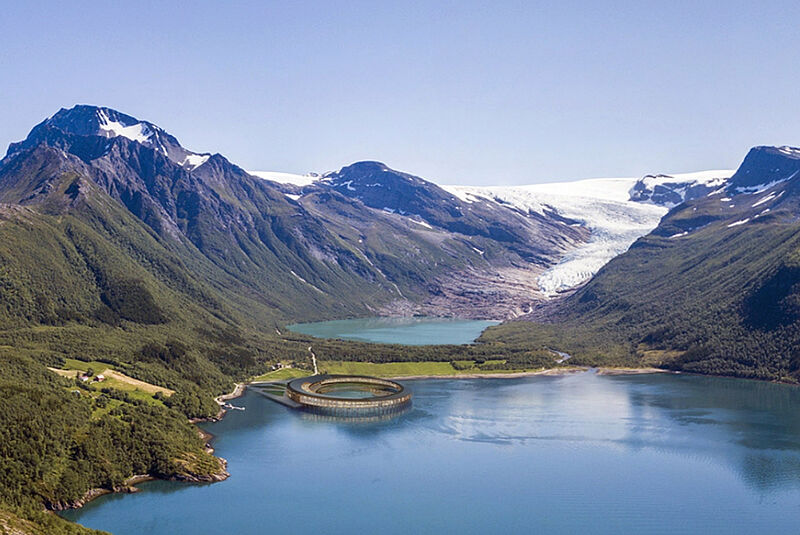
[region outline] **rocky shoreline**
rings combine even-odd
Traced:
[[[80,498],[71,502],[61,502],[46,504],[48,510],[55,511],[63,511],[69,509],[74,509],[82,507],[91,501],[101,496],[114,493],[121,493],[130,494],[142,491],[136,485],[144,482],[158,480],[187,482],[190,483],[210,483],[226,480],[230,475],[227,471],[227,461],[223,458],[217,457],[220,463],[220,471],[212,474],[177,474],[167,478],[159,477],[149,474],[143,474],[135,475],[125,480],[123,484],[110,489],[106,488],[96,488],[90,489]]]

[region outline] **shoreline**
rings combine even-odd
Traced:
[[[235,387],[234,390],[227,394],[220,395],[214,398],[214,400],[220,407],[220,409],[215,416],[198,418],[190,418],[189,422],[195,425],[204,422],[214,422],[220,420],[227,413],[227,409],[225,407],[226,401],[234,399],[242,396],[249,382],[243,382],[241,383],[235,383]],[[213,438],[211,434],[201,430],[201,434],[205,433],[208,434]]]
[[[419,375],[397,376],[388,376],[388,378],[399,380],[447,379],[512,379],[516,378],[547,375],[556,376],[576,374],[588,371],[588,368],[576,367],[568,368],[547,368],[538,370],[534,370],[513,372],[481,373],[467,373],[444,375]]]
[[[119,493],[130,494],[140,492],[141,489],[134,486],[141,483],[159,479],[149,474],[138,474],[128,478],[119,486],[112,489],[102,488],[93,488],[86,491],[82,497],[72,502],[51,504],[46,507],[46,511],[54,513],[71,509],[79,509],[97,498],[106,495]]]
[[[389,376],[388,378],[400,380],[445,379],[509,379],[538,376],[563,376],[594,371],[598,375],[606,376],[652,374],[659,373],[681,373],[658,368],[602,367],[597,368],[582,366],[578,367],[569,367],[547,368],[536,370],[516,372],[481,373],[470,373],[446,375],[421,375],[399,376]]]
[[[93,488],[86,491],[82,497],[72,502],[51,504],[46,505],[45,510],[56,514],[60,511],[72,509],[79,509],[94,500],[104,495],[121,493],[130,494],[142,491],[136,485],[141,483],[158,480],[169,481],[177,481],[189,483],[210,483],[222,481],[228,478],[230,474],[227,470],[227,462],[225,458],[214,455],[215,450],[209,442],[215,438],[213,434],[197,426],[197,423],[218,421],[228,412],[222,405],[228,400],[242,396],[246,389],[248,383],[236,383],[233,391],[216,397],[215,401],[222,407],[216,417],[189,419],[190,423],[195,426],[197,433],[204,442],[204,451],[214,456],[219,462],[220,470],[214,474],[200,476],[179,474],[166,478],[157,477],[151,474],[136,474],[125,480],[122,485],[111,489],[105,488]]]
[[[247,386],[248,382],[244,382],[242,383],[235,383],[235,387],[233,391],[228,394],[224,394],[216,397],[215,400],[217,403],[222,405],[226,401],[240,397],[243,393]]]

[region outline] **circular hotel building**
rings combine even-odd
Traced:
[[[286,396],[309,411],[324,414],[352,416],[388,413],[404,409],[411,402],[411,393],[399,382],[367,376],[343,375],[329,375],[325,374],[295,379],[287,383]]]

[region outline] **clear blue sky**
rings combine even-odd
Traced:
[[[137,2],[6,2],[0,13],[0,146],[23,138],[34,124],[62,108],[78,103],[106,105],[161,125],[192,150],[219,152],[247,169],[298,172],[332,170],[360,159],[374,159],[441,183],[510,184],[595,176],[634,176],[649,172],[675,172],[737,166],[750,146],[761,144],[800,145],[800,2],[753,2],[719,1],[693,2],[422,2]]]

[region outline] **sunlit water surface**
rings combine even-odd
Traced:
[[[571,376],[506,379],[408,381],[414,393],[413,409],[391,420],[356,423],[317,417],[282,407],[251,391],[235,402],[247,411],[231,411],[222,421],[205,427],[215,435],[216,453],[229,460],[230,479],[206,486],[157,481],[143,485],[141,494],[105,496],[65,516],[90,527],[123,534],[399,533],[798,533],[800,519],[800,388],[749,381],[666,374],[610,377],[585,373]]]

